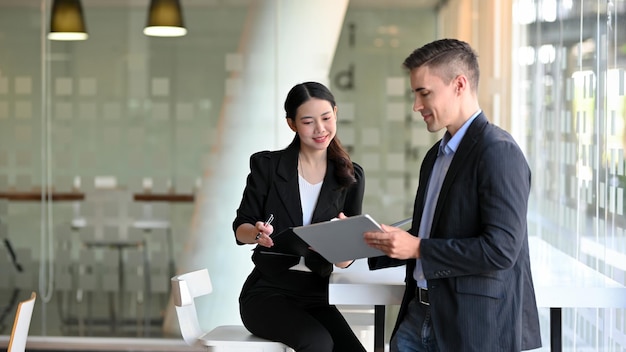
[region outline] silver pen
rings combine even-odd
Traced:
[[[267,220],[264,222],[264,226],[269,226],[267,225],[271,224],[274,219],[274,215],[272,214],[270,214]],[[260,232],[256,235],[255,240],[255,241],[259,239],[262,235],[262,233]]]

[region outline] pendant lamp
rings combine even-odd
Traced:
[[[184,25],[181,6],[179,0],[151,0],[146,27],[144,29],[144,34],[149,36],[168,37],[186,36],[187,30]]]
[[[84,40],[88,38],[84,17],[80,0],[54,0],[52,6],[50,21],[50,30],[48,34],[48,39],[53,40],[62,40],[67,41]]]

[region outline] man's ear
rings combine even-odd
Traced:
[[[461,91],[471,88],[469,86],[469,82],[466,76],[464,75],[460,75],[455,78],[454,82],[455,86],[455,91],[458,95]]]
[[[296,127],[295,122],[294,120],[290,118],[286,118],[286,120],[290,128],[293,132],[297,132],[297,128]]]

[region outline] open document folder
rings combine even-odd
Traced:
[[[343,261],[385,255],[382,251],[371,247],[366,244],[363,238],[363,233],[369,231],[382,231],[381,227],[372,217],[367,214],[363,214],[342,219],[338,219],[294,228],[292,230],[299,237],[327,260],[332,263],[342,262]],[[409,221],[407,219],[393,225],[398,226]]]

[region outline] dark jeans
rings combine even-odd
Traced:
[[[259,294],[246,297],[240,306],[242,321],[248,330],[259,337],[281,342],[291,347],[297,352],[362,352],[366,351],[337,308],[333,306],[316,303],[306,303],[302,300],[291,298],[278,294],[266,295]]]
[[[390,352],[437,352],[438,350],[436,339],[433,330],[429,306],[420,303],[418,299],[414,298],[408,305],[407,313],[393,337],[390,343]]]

